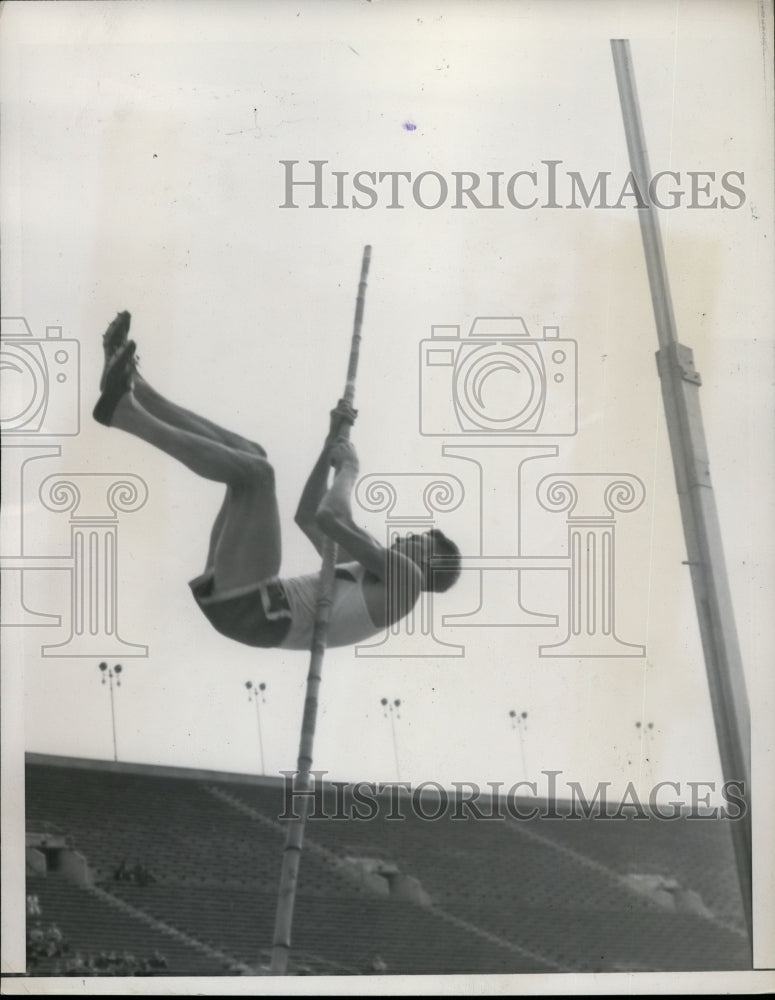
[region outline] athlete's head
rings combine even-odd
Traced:
[[[422,571],[423,579],[422,589],[435,592],[444,592],[451,588],[460,576],[461,568],[461,556],[457,545],[438,529],[432,529],[421,534],[417,535],[411,533],[396,540],[393,545],[416,563]]]

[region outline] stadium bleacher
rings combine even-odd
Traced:
[[[385,819],[391,808],[386,799],[372,821],[337,819],[332,789],[326,789],[320,817],[308,819],[294,918],[291,971],[331,975],[715,970],[748,968],[750,949],[736,886],[728,820],[647,820],[453,819],[451,809],[434,821],[420,818],[407,804],[398,821]],[[129,952],[136,956],[164,955],[166,975],[217,975],[268,972],[283,843],[283,788],[277,779],[28,755],[26,767],[27,842],[35,843],[35,831],[56,829],[89,866],[80,886],[49,858],[28,869],[27,892],[39,898],[44,920],[60,927],[72,953]],[[34,972],[49,976],[57,963],[52,959]],[[146,878],[116,877],[137,867]],[[353,800],[346,791],[338,804],[349,810]]]

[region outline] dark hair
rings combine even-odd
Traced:
[[[457,581],[461,572],[461,555],[458,546],[439,529],[431,529],[428,533],[431,540],[431,553],[430,566],[425,574],[426,582],[425,590],[436,592],[444,592],[451,588]]]

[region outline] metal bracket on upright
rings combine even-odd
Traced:
[[[670,368],[678,369],[683,380],[699,386],[703,385],[701,376],[695,367],[692,349],[676,342],[667,344],[656,352],[657,369],[660,377],[668,375]]]

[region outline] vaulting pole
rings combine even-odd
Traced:
[[[323,663],[326,646],[335,574],[337,545],[327,537],[324,542],[322,563],[301,732],[296,779],[294,783],[295,798],[300,800],[296,817],[288,821],[276,915],[271,966],[271,974],[284,975],[287,971],[291,942],[292,923],[305,826],[312,794],[310,775],[313,757],[313,747]],[[349,405],[353,404],[360,346],[366,287],[372,247],[365,246],[363,253],[348,368],[343,398]],[[340,433],[349,438],[349,426],[344,424]]]
[[[750,796],[750,712],[724,558],[719,522],[711,482],[699,398],[700,377],[694,367],[692,351],[678,341],[657,212],[648,195],[650,172],[628,40],[614,39],[611,43],[632,174],[647,206],[637,208],[660,349],[656,354],[685,538],[724,782],[734,782],[744,802],[744,815],[730,823],[745,917],[752,941],[752,864]]]

